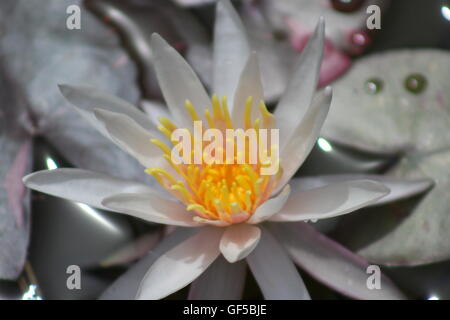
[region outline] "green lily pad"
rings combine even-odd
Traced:
[[[391,265],[417,265],[450,259],[450,83],[449,78],[450,54],[440,50],[403,50],[374,55],[359,60],[348,74],[334,84],[334,96],[329,117],[325,123],[323,134],[329,139],[361,149],[386,152],[402,150],[403,156],[400,160],[387,174],[405,178],[430,178],[435,180],[435,187],[415,203],[412,207],[402,206],[378,207],[375,219],[369,214],[356,225],[352,222],[351,236],[345,236],[345,243],[370,260],[379,263]],[[399,213],[399,209],[409,208],[408,212]],[[345,220],[341,220],[340,225],[345,225]]]

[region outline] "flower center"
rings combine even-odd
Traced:
[[[253,97],[248,97],[245,103],[243,122],[243,128],[236,130],[228,110],[226,96],[221,101],[215,94],[212,99],[212,108],[203,110],[207,126],[204,125],[191,102],[186,100],[185,107],[191,117],[194,129],[192,135],[192,129],[178,129],[176,125],[166,118],[159,118],[161,124],[158,128],[171,142],[174,147],[172,151],[162,140],[152,139],[151,142],[160,148],[164,154],[164,158],[169,164],[168,169],[154,168],[147,169],[146,172],[154,177],[159,184],[185,204],[188,210],[196,214],[195,220],[199,221],[210,220],[219,220],[231,223],[239,223],[248,219],[262,203],[268,199],[281,175],[277,150],[278,146],[278,131],[275,139],[272,135],[268,138],[267,131],[274,131],[275,118],[267,109],[263,101],[259,103],[260,116],[253,122],[251,118],[252,113]],[[184,130],[188,137],[187,148],[179,148],[179,155],[185,160],[180,162],[173,158],[175,148],[179,145],[179,141],[174,138],[174,133],[178,130]],[[214,129],[216,134],[223,135],[224,139],[208,139],[212,143],[204,145],[198,135],[197,129],[203,130]],[[277,167],[268,173],[267,169]],[[216,148],[210,148],[213,143]],[[176,176],[182,179],[177,180]]]

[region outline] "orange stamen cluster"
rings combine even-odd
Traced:
[[[237,150],[237,145],[235,144],[234,162],[208,163],[205,159],[206,155],[202,154],[202,160],[200,164],[194,162],[177,164],[171,159],[171,148],[160,140],[154,139],[150,141],[161,149],[164,157],[176,174],[160,168],[150,168],[145,171],[151,175],[167,190],[181,201],[187,205],[187,210],[195,212],[195,220],[219,220],[231,223],[237,223],[247,220],[255,211],[257,207],[269,198],[281,174],[281,169],[274,175],[261,175],[261,167],[273,165],[271,160],[262,161],[258,156],[256,163],[249,164],[249,143],[245,145],[246,150]],[[212,128],[222,130],[224,137],[226,129],[234,129],[225,97],[220,101],[217,96],[212,97],[212,108],[204,110],[204,116],[207,124],[206,128]],[[251,119],[253,100],[250,96],[245,103],[243,123],[244,129],[254,128],[258,133],[260,128],[272,129],[276,123],[274,117],[267,109],[264,102],[260,102],[259,107],[261,118]],[[159,118],[161,125],[157,127],[175,146],[176,142],[172,140],[172,132],[177,129],[176,125],[166,118]],[[185,101],[185,107],[193,122],[202,120],[189,100]],[[272,143],[263,152],[267,155],[279,146]],[[245,156],[243,163],[237,160],[243,152]],[[192,146],[196,145],[196,141],[191,134]],[[226,150],[226,143],[230,142],[226,139],[222,150]],[[194,151],[192,149],[192,160]]]

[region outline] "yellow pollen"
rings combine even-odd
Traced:
[[[176,129],[177,129],[176,125],[174,124],[168,119],[164,117],[160,117],[158,120],[165,128],[171,132]]]
[[[265,150],[257,150],[264,155],[263,159],[258,158],[256,163],[248,163],[250,144],[244,143],[244,150],[237,150],[236,140],[224,139],[223,146],[215,149],[216,155],[223,156],[227,148],[228,143],[233,142],[234,154],[230,162],[226,161],[209,163],[204,162],[188,164],[183,163],[177,164],[171,158],[171,150],[167,144],[157,139],[149,140],[162,151],[164,159],[173,170],[173,174],[167,170],[159,168],[149,168],[144,171],[154,177],[157,182],[186,205],[187,210],[193,213],[196,221],[219,220],[229,223],[239,223],[246,220],[254,213],[258,206],[269,198],[281,175],[281,166],[275,175],[262,175],[259,169],[271,166],[274,162],[279,166],[279,159],[273,159],[267,155],[275,153],[277,146],[268,143]],[[219,129],[226,136],[225,130],[235,128],[230,115],[226,96],[221,99],[215,94],[211,102],[211,107],[204,110],[204,117],[207,123],[200,126],[206,129],[210,128]],[[263,101],[259,103],[260,118],[252,119],[253,97],[248,97],[245,102],[243,115],[244,129],[256,129],[256,138],[259,142],[260,138],[258,128],[272,129],[275,125],[275,118],[267,109]],[[167,118],[159,118],[160,124],[157,129],[174,144],[170,137],[177,126]],[[193,122],[200,120],[199,113],[191,101],[185,100],[185,107]],[[194,147],[196,143],[189,129],[183,129],[188,130],[192,139],[190,157],[194,159]],[[205,144],[200,151],[200,158],[204,159],[208,156]],[[243,137],[241,132],[238,137]],[[238,163],[239,159],[244,161]]]
[[[193,121],[197,121],[201,119],[199,117],[195,110],[195,108],[189,100],[186,100],[185,102],[185,106],[189,114],[193,120]]]

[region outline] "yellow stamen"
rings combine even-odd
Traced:
[[[251,127],[251,116],[252,110],[253,98],[252,97],[248,97],[245,104],[244,115],[244,127],[247,129]]]
[[[170,155],[171,154],[171,150],[166,144],[161,141],[157,139],[150,139],[150,143],[151,142],[158,147],[164,152],[164,154]]]
[[[225,95],[222,100],[222,110],[225,117],[226,127],[229,129],[233,129],[233,124],[230,116],[228,107],[227,102],[227,98]]]
[[[158,119],[161,124],[171,132],[176,129],[177,129],[177,126],[174,124],[168,119],[164,117],[161,117]]]
[[[203,112],[205,113],[205,117],[210,128],[215,128],[215,124],[213,118],[212,118],[209,110],[207,109]]]
[[[163,126],[157,126],[157,129],[161,132],[170,140],[171,140],[171,138],[172,132],[165,127]]]
[[[201,146],[198,154],[204,162],[200,164],[175,164],[171,158],[171,150],[165,142],[157,139],[149,140],[163,151],[163,156],[174,172],[158,168],[147,169],[146,172],[151,175],[165,188],[185,204],[188,211],[192,211],[198,221],[213,220],[222,220],[229,223],[239,223],[244,221],[255,212],[258,206],[269,198],[281,175],[281,167],[275,175],[262,175],[259,169],[271,167],[275,160],[278,165],[280,160],[268,156],[269,150],[261,150],[264,157],[258,157],[257,163],[248,164],[250,146],[247,142],[243,150],[237,150],[236,142],[225,138],[223,147],[216,147],[214,155],[225,160],[226,147],[229,143],[234,142],[234,153],[230,158],[234,161],[221,163],[204,163],[205,155],[211,156],[198,141],[194,141],[194,136],[189,129],[184,128],[191,138],[191,148],[190,152],[191,160],[194,159],[194,146]],[[202,128],[216,128],[224,133],[225,129],[235,129],[228,108],[226,96],[219,99],[218,95],[213,95],[210,109],[205,109],[204,113],[207,124],[202,124]],[[261,128],[273,128],[276,119],[267,109],[263,101],[259,103],[260,118],[252,119],[253,97],[248,97],[245,102],[243,115],[244,129],[257,129],[256,139],[262,139],[257,130]],[[171,139],[173,131],[177,129],[176,125],[166,118],[159,118],[161,125],[157,127],[170,142],[179,143]],[[199,121],[200,117],[191,101],[185,100],[185,107],[192,121]],[[270,150],[272,156],[278,147],[272,143],[262,147]]]
[[[191,201],[191,198],[190,194],[184,185],[181,181],[178,181],[177,183],[171,186],[171,190],[178,191],[185,202],[187,203]]]
[[[189,100],[186,100],[185,102],[185,106],[188,112],[192,119],[192,121],[199,121],[200,119],[195,109],[195,108]]]
[[[216,96],[218,95],[214,95],[212,99],[213,115],[215,119],[221,119],[222,117],[222,112],[219,100],[220,99]]]

